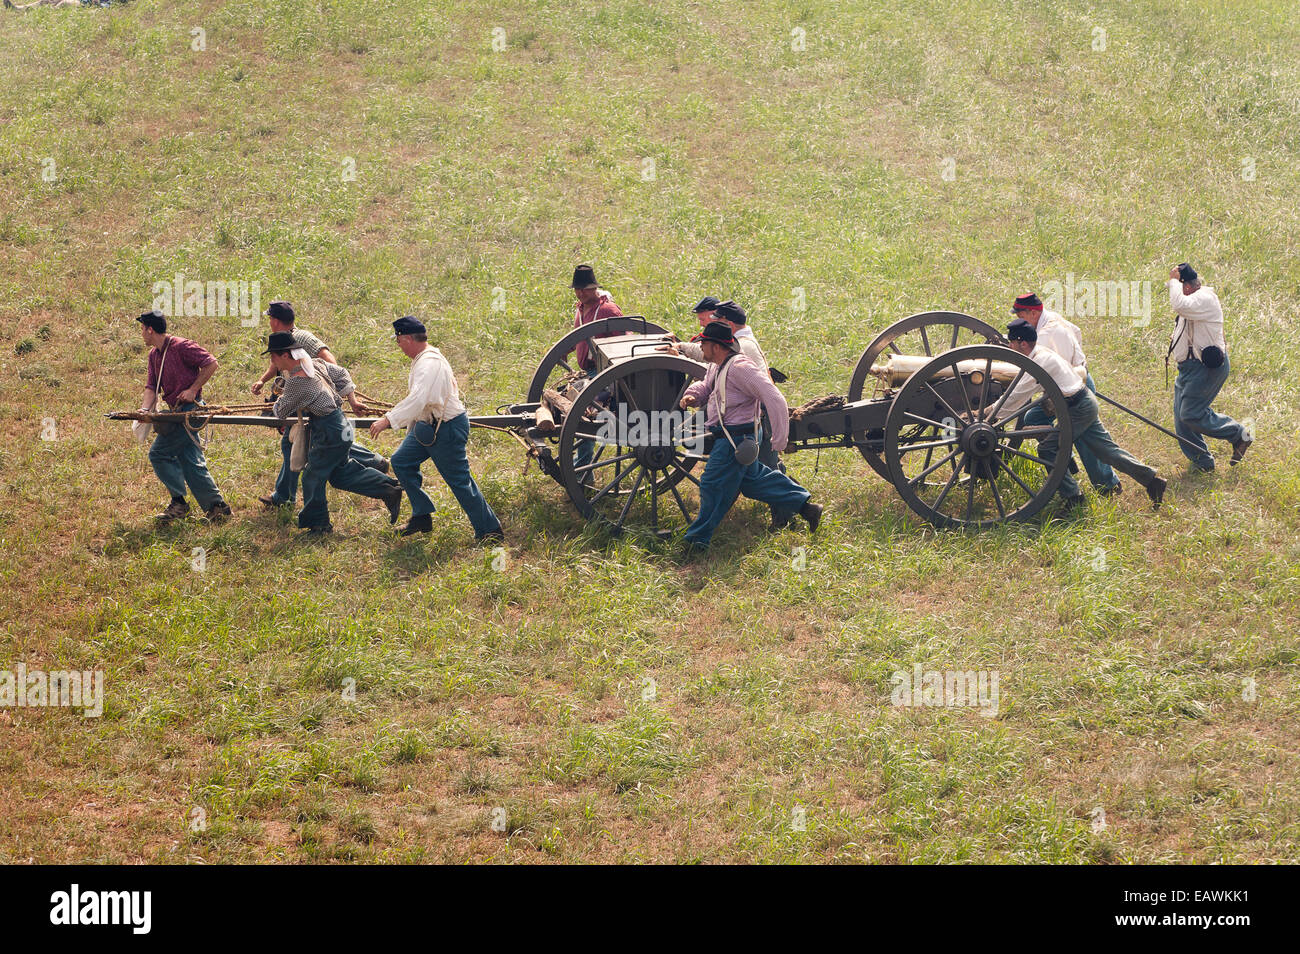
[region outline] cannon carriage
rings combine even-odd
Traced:
[[[1070,454],[1060,454],[1050,467],[1023,444],[1055,436],[1062,448],[1072,446],[1068,416],[1028,428],[1023,413],[1002,414],[1003,397],[1028,376],[1050,406],[1063,406],[1063,395],[1046,371],[1026,357],[1005,347],[1000,331],[970,316],[953,312],[926,312],[898,321],[875,338],[858,359],[845,397],[816,401],[791,413],[788,450],[856,449],[876,473],[890,481],[911,510],[935,526],[976,528],[1032,518],[1052,499],[1069,465]],[[665,535],[688,524],[695,514],[694,486],[713,439],[703,430],[703,412],[685,413],[677,406],[687,387],[704,376],[707,365],[658,350],[673,337],[667,330],[636,316],[593,322],[569,333],[547,352],[534,375],[527,401],[509,408],[512,428],[546,472],[562,485],[579,513],[618,532],[635,530]],[[588,343],[593,366],[583,371],[566,360],[580,341]]]

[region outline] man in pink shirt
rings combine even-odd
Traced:
[[[708,548],[713,533],[740,494],[772,505],[773,512],[772,530],[786,527],[795,513],[802,515],[813,532],[818,527],[823,507],[811,502],[809,492],[778,470],[767,467],[757,459],[757,445],[762,440],[760,412],[765,409],[772,426],[771,446],[778,454],[787,444],[790,412],[783,397],[765,372],[743,355],[732,329],[723,322],[709,323],[698,340],[710,365],[704,380],[689,386],[680,402],[681,409],[702,406],[706,408],[705,424],[715,440],[700,481],[700,512],[685,533],[686,546],[698,552]],[[718,386],[719,375],[725,375],[722,388]]]

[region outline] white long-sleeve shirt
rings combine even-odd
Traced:
[[[466,410],[460,399],[454,374],[449,363],[439,350],[429,345],[413,358],[408,376],[408,395],[384,415],[392,428],[407,427],[419,421],[434,422],[456,418]]]
[[[1213,288],[1204,285],[1189,295],[1182,294],[1182,283],[1174,279],[1168,279],[1171,306],[1178,317],[1171,340],[1173,348],[1171,356],[1176,363],[1191,357],[1200,358],[1203,349],[1212,345],[1218,347],[1226,353],[1227,347],[1223,329],[1223,315],[1221,305]]]
[[[1056,352],[1039,341],[1029,355],[1030,359],[1044,368],[1059,387],[1066,398],[1072,397],[1085,387],[1078,371]],[[1006,420],[1030,403],[1039,386],[1035,378],[1026,373],[1004,401],[998,413],[998,420]]]
[[[1061,314],[1044,309],[1036,327],[1038,344],[1045,345],[1057,353],[1072,367],[1086,365],[1087,359],[1082,347],[1081,331],[1078,326],[1064,318]]]

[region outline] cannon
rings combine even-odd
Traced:
[[[788,451],[855,448],[875,472],[892,483],[908,507],[937,528],[977,528],[1033,518],[1052,499],[1070,463],[1068,451],[1049,465],[1024,445],[1056,434],[1061,448],[1071,448],[1072,436],[1068,416],[1055,416],[1050,424],[1026,427],[1023,408],[1013,415],[1002,415],[1002,398],[1026,377],[1033,378],[1042,402],[1062,408],[1065,400],[1052,378],[1034,361],[1007,348],[999,330],[968,315],[938,310],[905,317],[877,336],[860,356],[843,399],[816,402],[791,414]],[[677,406],[687,387],[704,376],[707,365],[659,350],[673,335],[643,318],[633,316],[593,322],[569,333],[547,352],[532,379],[527,399],[490,423],[512,429],[547,473],[562,485],[579,514],[618,533],[633,529],[663,536],[688,524],[695,514],[696,469],[706,459],[712,440],[703,429],[703,414],[681,412]],[[587,341],[595,365],[584,372],[566,361],[579,341]]]
[[[872,340],[857,361],[846,395],[820,399],[791,412],[788,452],[837,448],[856,449],[873,471],[890,482],[910,509],[937,528],[978,528],[1033,518],[1052,499],[1070,464],[1072,437],[1069,415],[1054,415],[1048,424],[1025,426],[1025,407],[1010,415],[1002,412],[1004,397],[1025,378],[1033,379],[1039,402],[1050,408],[1065,406],[1059,387],[1040,365],[1008,348],[999,330],[965,313],[935,311],[913,315],[892,325]],[[496,414],[470,417],[471,425],[511,433],[544,473],[561,485],[579,514],[617,534],[629,532],[665,537],[689,525],[697,509],[698,474],[711,448],[702,410],[683,411],[677,407],[688,386],[706,375],[706,364],[659,350],[675,338],[667,329],[638,315],[593,321],[566,334],[545,353],[532,376],[524,400],[499,407]],[[108,417],[127,420],[183,420],[193,427],[209,422],[282,426],[288,422],[272,417],[207,410],[188,414],[117,412]],[[1065,452],[1048,465],[1024,444],[1055,434]],[[586,369],[569,361],[579,343],[585,343],[591,356]],[[366,427],[375,417],[357,417],[354,424]]]

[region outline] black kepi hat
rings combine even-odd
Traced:
[[[736,353],[740,351],[739,345],[730,327],[721,321],[713,321],[708,324],[695,339],[701,341],[711,341],[725,346]]]
[[[593,266],[585,264],[580,264],[575,268],[571,285],[575,289],[598,287],[598,283],[595,276]]]
[[[730,299],[719,304],[715,310],[715,317],[719,319],[729,321],[741,325],[747,324],[747,316],[743,308]]]
[[[405,316],[393,322],[394,335],[403,335],[420,334],[426,332],[425,326],[417,319],[412,316]]]
[[[693,307],[693,312],[698,313],[705,311],[711,311],[716,309],[720,305],[720,300],[713,296],[705,296]]]
[[[269,336],[268,343],[268,348],[263,353],[264,355],[275,352],[284,352],[291,351],[295,346],[294,338],[292,334],[288,332],[274,332]]]
[[[138,316],[136,320],[142,324],[149,327],[157,333],[166,333],[166,317],[160,310],[155,309]]]
[[[1184,283],[1194,283],[1198,278],[1198,273],[1186,262],[1178,264],[1177,269],[1180,281]]]
[[[274,301],[269,304],[265,313],[266,317],[275,319],[289,325],[295,324],[295,314],[292,305],[286,301]]]
[[[1035,327],[1023,318],[1019,318],[1009,323],[1007,338],[1011,341],[1024,341],[1036,343],[1038,336]]]
[[[1014,313],[1024,310],[1041,309],[1044,305],[1035,292],[1031,292],[1021,295],[1016,298],[1011,311]]]

